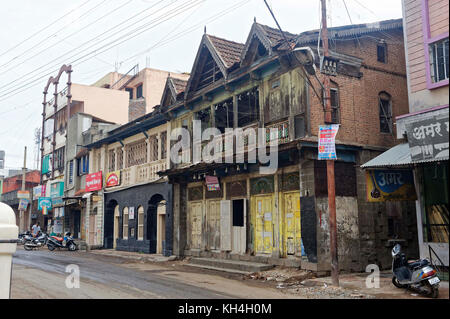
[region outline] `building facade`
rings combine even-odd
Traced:
[[[397,117],[398,129],[398,138],[407,138],[411,160],[414,165],[414,173],[418,198],[416,205],[417,211],[418,238],[421,258],[431,258],[435,261],[437,256],[448,268],[449,262],[449,199],[448,194],[449,184],[448,180],[449,168],[449,12],[448,1],[436,0],[404,0],[403,5],[405,32],[405,49],[407,53],[407,65],[409,104],[409,113]]]
[[[172,129],[184,129],[190,133],[185,148],[177,149],[176,145],[183,142],[172,135],[171,154],[178,154],[182,162],[172,162],[171,168],[161,173],[173,184],[174,254],[181,256],[208,257],[257,261],[275,264],[293,265],[316,271],[330,271],[327,183],[325,163],[317,158],[318,129],[324,120],[321,88],[313,74],[321,67],[317,50],[318,31],[305,32],[299,35],[286,33],[290,49],[280,31],[254,22],[245,45],[205,34],[202,39],[183,98],[162,100],[162,109],[168,118]],[[396,205],[366,202],[366,174],[359,166],[397,143],[394,119],[408,110],[402,20],[391,20],[369,25],[355,25],[329,29],[331,56],[339,61],[337,72],[332,78],[333,122],[341,125],[336,142],[338,160],[335,169],[340,269],[360,271],[373,262],[387,269],[391,262],[390,248],[395,238],[403,238],[411,255],[418,255],[416,232],[414,201],[406,201]],[[266,165],[250,160],[250,151],[262,149],[267,152],[275,141],[278,145],[276,156],[277,168],[268,174],[263,172]],[[261,129],[262,140],[267,146],[259,146],[251,135],[232,137],[232,146],[223,145],[227,129],[250,129]],[[211,149],[211,136],[195,141],[196,124],[203,130],[216,127],[214,138],[219,138]],[[222,161],[205,160],[211,153]],[[237,149],[238,142],[243,144],[243,149]],[[244,156],[244,161],[236,161],[239,156]],[[223,160],[231,154],[232,161]],[[317,78],[322,80],[322,75],[317,71]]]

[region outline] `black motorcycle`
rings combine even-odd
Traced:
[[[39,232],[37,236],[36,237],[32,237],[26,240],[24,244],[24,249],[29,251],[35,249],[39,249],[39,248],[44,246],[47,244],[48,236],[47,234]]]
[[[50,251],[52,251],[56,248],[62,249],[67,249],[70,251],[74,251],[77,249],[77,245],[74,241],[73,237],[72,237],[70,232],[67,232],[64,237],[52,236],[48,238],[47,242],[47,246]]]
[[[21,244],[23,245],[26,241],[27,241],[31,240],[32,236],[31,232],[29,231],[25,231],[27,232],[21,233],[18,235],[18,242],[16,243]]]

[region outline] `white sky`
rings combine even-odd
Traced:
[[[116,63],[120,65],[119,72],[126,72],[138,62],[140,68],[149,67],[176,72],[190,72],[205,26],[208,33],[244,44],[255,16],[258,22],[275,27],[274,22],[262,0],[73,0],[69,1],[53,0],[22,0],[8,1],[2,0],[0,11],[0,149],[6,152],[5,167],[10,168],[21,167],[23,163],[23,148],[27,146],[27,167],[37,169],[35,160],[34,129],[41,126],[43,91],[49,77],[55,75],[61,64],[73,64],[72,81],[76,83],[91,84],[108,72],[113,71]],[[319,0],[268,0],[283,30],[296,33],[319,28],[320,21]],[[345,0],[352,22],[358,24],[402,17],[401,0]],[[351,24],[342,0],[328,0],[329,27]],[[231,7],[235,9],[218,18],[218,14]],[[138,32],[132,30],[143,26]]]

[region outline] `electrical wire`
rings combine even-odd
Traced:
[[[202,0],[189,0],[181,5],[173,12],[168,15],[166,13],[162,15],[157,19],[145,25],[133,30],[106,44],[101,47],[96,49],[70,62],[72,64],[94,53],[95,53],[95,56],[132,39],[133,38],[143,33],[172,18],[177,15],[181,14],[183,10],[185,10],[187,5],[199,5],[195,2],[204,1]],[[3,97],[15,92],[20,89],[25,87],[57,71],[58,69],[51,72],[29,82],[17,88],[7,92],[0,92],[3,93],[0,97]],[[157,23],[155,26],[151,24],[161,19],[165,18],[162,22]],[[114,44],[112,47],[107,48],[99,52],[97,51],[112,44]],[[120,40],[125,37],[128,37],[119,43],[115,44],[114,43]],[[142,27],[148,27],[136,33],[134,31],[144,28]],[[77,64],[80,64],[90,59],[91,58],[88,58]],[[3,98],[0,102],[5,100]],[[13,82],[19,81],[18,79]],[[128,38],[129,35],[133,35]],[[150,24],[150,27],[147,26]],[[77,55],[73,55],[73,57]]]
[[[43,31],[47,29],[63,18],[75,11],[87,4],[87,3],[91,1],[92,0],[88,0],[86,1],[74,9],[70,10],[70,11],[59,18],[55,20],[43,28],[34,33],[30,36],[7,50],[0,54],[0,57],[6,54],[19,46],[32,38]]]
[[[57,36],[58,33],[63,30],[69,25],[77,21],[84,19],[82,18],[88,15],[108,0],[104,0],[98,4],[84,13],[78,18],[75,20],[68,23],[58,30],[30,48],[29,48],[22,53],[9,60],[9,61],[1,65],[0,64],[0,68],[1,68],[7,65],[11,62],[25,55],[35,48],[41,45],[42,43],[51,38]],[[11,69],[7,69],[9,70],[3,72],[6,72]],[[53,43],[52,48],[54,45]],[[26,59],[29,60],[30,58]],[[16,66],[12,67],[15,68]]]

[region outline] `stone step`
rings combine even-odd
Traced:
[[[271,269],[275,266],[274,265],[268,264],[259,263],[242,261],[230,260],[210,258],[193,258],[189,261],[191,265],[210,267],[218,268],[216,270],[234,270],[246,273],[250,273],[259,272]]]

